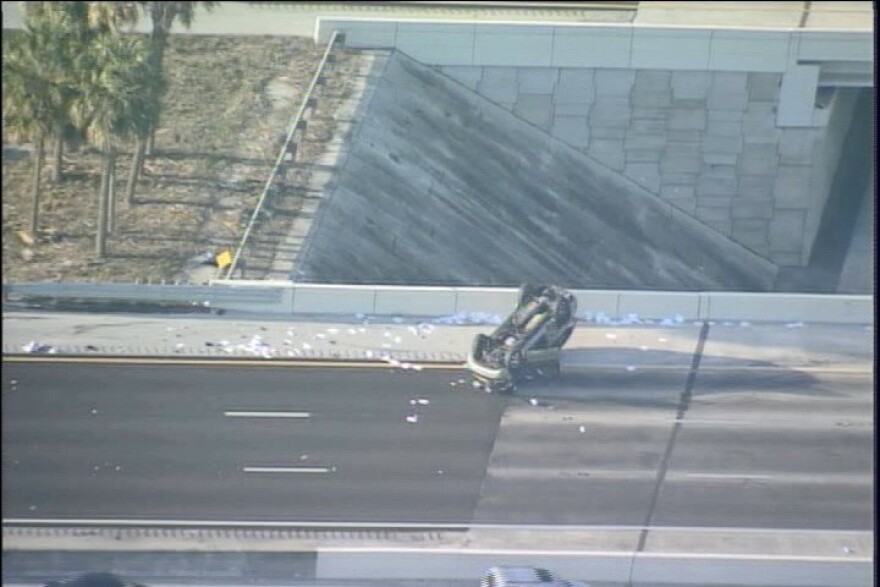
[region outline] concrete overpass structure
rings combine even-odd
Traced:
[[[639,185],[727,237],[781,267],[807,265],[823,243],[819,238],[824,211],[851,197],[857,206],[871,187],[870,157],[864,156],[856,172],[859,180],[844,186],[835,175],[842,157],[858,157],[858,152],[847,152],[848,145],[870,145],[873,126],[866,123],[873,101],[873,29],[869,2],[811,3],[809,12],[799,2],[745,3],[693,3],[642,2],[626,22],[498,22],[402,18],[320,17],[317,22],[316,39],[323,42],[335,28],[345,32],[348,47],[397,50],[450,76],[473,91]]]

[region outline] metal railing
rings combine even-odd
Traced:
[[[344,34],[334,29],[323,55],[314,75],[303,97],[302,103],[291,123],[287,134],[271,172],[256,206],[246,227],[238,247],[225,275],[225,279],[231,279],[240,261],[244,250],[266,203],[267,196],[272,188],[276,176],[290,148],[291,143],[296,144],[294,138],[308,108],[313,105],[312,94],[322,78],[322,74],[331,52],[337,41],[344,39]]]

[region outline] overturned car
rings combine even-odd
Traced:
[[[468,355],[467,364],[477,382],[485,386],[488,391],[513,392],[519,380],[536,376],[558,376],[560,372],[560,350],[570,336],[576,324],[576,300],[570,292],[558,286],[545,286],[523,285],[520,290],[517,308],[491,335],[477,334]]]

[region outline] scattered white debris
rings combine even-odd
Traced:
[[[582,434],[586,432],[586,428],[584,425],[580,425],[578,431]]]
[[[167,327],[165,328],[166,332],[172,332],[176,329],[173,327]]]
[[[302,343],[302,347],[304,350],[308,350],[312,348],[310,344],[308,343]]]
[[[365,333],[366,331],[366,329],[362,327],[359,327],[358,330],[359,333]]]
[[[530,398],[529,401],[530,405],[535,406],[539,406],[540,404],[539,400],[535,398]]]
[[[419,398],[411,401],[412,404],[425,405],[429,405],[430,403],[431,402],[427,399],[423,398]]]
[[[372,358],[374,355],[373,351],[369,350],[366,350],[365,353],[364,353],[367,358]]]
[[[651,348],[645,345],[642,345],[639,347],[641,351],[647,351]]]
[[[37,507],[36,505],[33,505],[29,506],[29,508],[30,511],[34,511],[38,508]]]
[[[457,386],[457,382],[453,381],[454,382],[450,382],[449,385],[454,387]]]
[[[850,554],[852,551],[853,550],[846,546],[842,546],[844,547],[841,547],[842,552],[847,553],[845,554]]]
[[[183,349],[185,347],[184,343],[177,343],[175,346],[176,349],[179,350]]]
[[[93,467],[94,472],[95,471],[98,471],[100,468],[101,467],[97,465]]]
[[[303,454],[300,456],[300,460],[303,461],[307,460],[309,457],[309,455],[307,454]]]
[[[458,382],[460,384],[465,384],[466,382],[466,380],[464,379],[459,379]]]
[[[391,347],[391,344],[389,343],[382,343],[381,346],[382,348],[386,348],[386,349]]]
[[[642,320],[639,318],[638,314],[633,313],[629,313],[618,322],[621,324],[627,325],[632,324],[641,324]]]
[[[675,314],[675,315],[673,318],[674,321],[679,324],[684,322],[684,317],[680,314]]]
[[[419,330],[414,326],[411,325],[407,327],[407,329],[410,333],[414,335],[418,335],[419,334]]]
[[[440,469],[439,470],[438,468],[437,473],[441,475],[444,474],[444,470]]]
[[[400,368],[404,370],[408,370],[413,366],[409,363],[407,362],[404,362],[400,363]]]
[[[393,341],[395,344],[399,344],[403,341],[402,340],[400,336],[395,336],[393,340]]]
[[[93,415],[96,415],[98,413],[97,409],[93,408],[90,413]]]
[[[122,469],[123,468],[119,465],[118,465],[114,467],[116,471],[121,471]]]
[[[416,414],[411,414],[406,417],[407,422],[412,423],[417,423],[418,421],[418,415]]]
[[[12,384],[10,385],[17,385],[18,383],[17,379],[12,379],[10,383]]]
[[[332,334],[337,334],[339,331],[339,329],[335,328],[327,328],[326,331],[327,333]]]
[[[287,336],[294,336],[294,329],[292,328],[288,328],[286,332]]]
[[[50,345],[33,341],[32,341],[22,347],[25,352],[32,353],[42,353],[40,352],[54,353],[55,349]]]
[[[387,361],[391,367],[400,367],[401,365],[400,361],[396,360],[398,359],[388,358]]]
[[[792,322],[794,323],[789,323],[785,324],[786,328],[800,328],[804,327],[804,323],[802,322]]]
[[[353,328],[348,328],[347,331],[348,333],[353,335],[356,334],[357,334],[357,330]]]
[[[363,313],[357,313],[356,312],[355,317],[360,320],[365,318],[365,314]]]
[[[660,342],[667,342],[667,339],[662,337],[661,337],[657,339],[659,343]]]
[[[419,365],[412,365],[412,369],[415,371],[421,371],[423,370],[423,366]]]
[[[399,324],[404,322],[404,319],[400,317],[396,316],[392,318],[392,320],[393,322]]]
[[[291,339],[284,339],[284,345],[289,346],[291,346],[293,343]]]
[[[751,326],[750,322],[746,321],[741,321],[739,324],[740,327],[747,327]]]
[[[438,324],[500,324],[504,321],[501,315],[484,312],[461,312],[459,313],[445,316],[432,320],[433,323]]]
[[[633,372],[637,369],[636,368],[635,366],[630,365],[626,367],[626,370],[629,372]]]
[[[387,338],[391,336],[391,332],[387,330],[386,329],[383,333],[383,337],[385,337]]]
[[[660,322],[659,324],[665,326],[670,326],[674,324],[673,320],[669,318],[663,318]]]
[[[607,333],[606,332],[605,337],[612,340],[617,338],[617,335],[613,333]]]
[[[473,381],[472,383],[472,387],[476,389],[479,389],[481,386],[479,382],[477,381]]]
[[[320,339],[325,339],[326,337],[326,335],[322,333],[317,333],[316,335],[315,333],[315,338]]]

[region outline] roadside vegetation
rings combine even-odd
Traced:
[[[3,32],[3,279],[8,280],[61,279],[159,280],[176,278],[187,259],[198,253],[233,245],[240,235],[239,212],[255,202],[278,148],[278,138],[295,105],[276,113],[266,92],[269,82],[282,76],[291,89],[293,104],[306,86],[321,54],[309,39],[292,38],[168,35],[175,19],[186,25],[197,16],[198,2],[31,2],[26,6],[27,30]],[[124,32],[136,18],[151,18],[154,32],[145,36]]]

